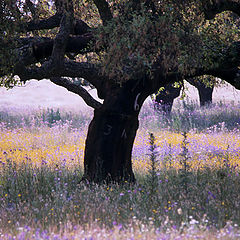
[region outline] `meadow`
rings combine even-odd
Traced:
[[[133,152],[133,167],[138,182],[133,185],[126,184],[98,185],[80,183],[83,167],[84,144],[87,132],[87,126],[91,118],[91,113],[81,112],[69,112],[65,110],[53,109],[38,110],[0,109],[0,239],[152,239],[240,239],[240,233],[240,168],[240,111],[239,104],[232,104],[218,103],[201,109],[194,103],[184,101],[182,106],[176,107],[169,118],[163,113],[154,112],[151,102],[145,105],[140,115],[140,127],[135,142]]]

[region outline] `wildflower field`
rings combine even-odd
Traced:
[[[88,123],[91,118],[91,114],[73,113],[50,109],[44,110],[35,110],[26,112],[12,109],[0,109],[0,239],[158,239],[240,239],[240,125],[240,111],[239,105],[216,104],[205,108],[199,108],[193,104],[188,103],[174,111],[170,117],[166,117],[163,113],[155,113],[150,103],[145,105],[140,117],[140,127],[135,142],[133,152],[133,165],[137,183],[133,185],[126,184],[120,185],[87,185],[80,182],[83,171],[83,163],[84,147]]]

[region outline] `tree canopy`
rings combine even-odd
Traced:
[[[218,77],[223,77],[227,74],[226,80],[237,87],[239,84],[237,78],[230,77],[239,71],[233,68],[239,67],[239,17],[239,1],[235,0],[195,1],[188,0],[182,1],[157,1],[153,0],[113,1],[96,0],[92,1],[61,0],[55,1],[6,0],[1,3],[0,9],[1,13],[1,29],[0,33],[1,45],[1,60],[0,64],[1,76],[17,75],[22,82],[33,78],[38,79],[56,77],[81,77],[91,82],[95,78],[113,79],[120,83],[132,79],[137,79],[144,74],[153,75],[161,70],[161,74],[177,78],[192,75],[212,74]],[[1,82],[1,85],[9,86],[17,82],[5,77]]]

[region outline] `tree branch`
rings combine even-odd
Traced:
[[[20,23],[19,28],[20,26],[20,31],[24,33],[26,32],[38,30],[52,29],[60,26],[60,23],[64,13],[67,10],[68,13],[72,14],[72,18],[74,14],[73,4],[72,6],[72,1],[69,0],[69,3],[65,4],[65,5],[69,7],[65,8],[64,8],[60,11],[59,11],[54,15],[48,18],[44,19],[36,19],[38,18],[37,13],[37,7],[30,1],[32,0],[26,0],[26,5],[30,10],[32,14],[34,19],[28,22],[22,23]],[[79,19],[74,18],[73,23],[73,27],[71,33],[72,34],[77,35],[81,35],[87,33],[89,33],[92,29],[90,26],[83,21]],[[10,24],[15,24],[17,23],[10,18],[5,20]],[[9,3],[10,8],[14,10],[15,8],[19,11],[16,5],[13,6]],[[20,17],[20,12],[18,13],[19,17]]]
[[[60,26],[60,23],[62,16],[61,12],[56,14],[46,19],[40,20],[36,22],[37,21],[31,21],[22,26],[22,29],[25,29],[25,31],[44,30],[45,29],[52,29]],[[73,32],[71,32],[71,34],[80,35],[90,32],[91,28],[83,21],[75,18],[73,28]]]
[[[40,61],[51,56],[53,48],[54,40],[50,38],[44,37],[39,37],[35,38],[29,37],[27,38],[21,38],[17,40],[19,46],[18,50],[19,54],[17,55],[22,55],[23,49],[28,50],[29,54],[24,54],[25,57],[21,57],[20,61],[28,62],[32,64]],[[94,41],[94,37],[90,32],[89,34],[85,34],[80,36],[70,36],[67,41],[65,51],[65,53],[83,54],[86,53],[91,52],[94,50],[90,47],[90,43]],[[31,59],[33,59],[29,62],[27,58]],[[0,43],[1,45],[1,40]]]
[[[104,93],[106,81],[110,80],[109,79],[102,75],[97,65],[85,62],[66,61],[65,60],[64,69],[64,76],[68,76],[73,78],[76,77],[81,77],[85,79],[95,87],[98,91],[99,98],[103,98],[105,97],[105,93]]]
[[[110,8],[107,2],[108,1],[102,0],[93,0],[95,5],[96,5],[97,8],[100,15],[102,21],[104,25],[113,18]]]
[[[204,0],[206,1],[202,1],[203,6],[203,10],[206,18],[207,19],[209,20],[214,18],[216,14],[220,13],[224,11],[231,11],[235,13],[239,16],[240,16],[240,1],[238,0]]]
[[[37,78],[39,78],[39,75],[47,75],[47,71],[50,76],[58,76],[59,72],[61,72],[60,69],[62,69],[64,64],[64,59],[66,47],[71,27],[71,15],[70,17],[67,13],[63,15],[60,27],[60,29],[57,35],[53,41],[53,44],[50,58],[43,63],[41,67],[26,68],[26,62],[29,60],[21,59],[20,57],[20,62],[19,60],[15,67],[16,74],[20,76],[20,78],[24,81],[28,80],[29,78],[32,74],[36,74]],[[35,49],[35,53],[33,47],[33,52],[26,51],[26,53],[22,58],[26,56],[27,58],[28,56],[31,60],[31,53],[33,53],[32,55],[37,52],[36,51]]]
[[[18,44],[20,47],[16,51],[16,62],[13,73],[18,76],[24,81],[31,79],[40,79],[53,77],[60,76],[67,76],[68,72],[74,77],[80,77],[84,78],[97,88],[101,88],[99,81],[95,80],[101,78],[99,71],[95,68],[93,64],[83,63],[68,61],[65,62],[61,68],[58,64],[54,66],[55,70],[51,67],[53,67],[52,61],[48,60],[43,63],[41,67],[28,67],[42,60],[47,59],[52,55],[53,44],[53,40],[49,38],[24,38],[19,40]],[[84,53],[92,50],[87,50],[90,40],[91,42],[92,36],[90,35],[85,36],[70,37],[67,42],[65,50],[65,53]],[[0,76],[3,76],[9,74],[8,72],[0,72]],[[1,62],[0,60],[0,64],[4,64]]]
[[[21,80],[21,81],[25,82],[32,79],[42,80],[42,79],[46,78],[48,79],[58,77],[69,77],[73,78],[76,77],[83,78],[93,85],[98,90],[98,94],[100,98],[104,98],[104,90],[106,78],[103,77],[99,71],[99,70],[96,65],[84,62],[65,61],[63,66],[54,71],[52,69],[52,63],[48,61],[40,67],[34,66],[36,67],[27,68],[24,64],[22,65],[17,66],[15,70],[14,75],[18,75]]]
[[[24,26],[21,28],[25,28],[26,31],[42,30],[45,29],[52,29],[59,26],[60,25],[61,17],[62,19],[62,14],[58,14],[58,13],[46,19],[40,20],[36,22],[37,21],[30,21],[26,23],[26,27]]]
[[[53,68],[59,68],[59,65],[62,65],[64,61],[63,61],[64,59],[65,51],[67,43],[71,29],[72,25],[72,21],[71,16],[67,13],[63,15],[60,26],[59,32],[55,38],[54,41],[53,48],[51,56],[51,60],[53,64]]]
[[[85,101],[87,105],[95,109],[101,108],[102,104],[93,98],[88,92],[88,91],[78,84],[75,83],[65,78],[50,78],[51,82],[52,82],[57,85],[61,86],[65,88],[69,91],[74,93],[80,96]]]
[[[161,69],[159,68],[154,70],[154,80],[155,86],[157,85],[158,87],[162,86],[168,82],[180,81],[187,78],[191,78],[204,75],[212,75],[214,76],[222,79],[229,83],[238,89],[240,89],[240,40],[239,42],[235,42],[226,50],[225,55],[223,58],[218,58],[219,62],[216,61],[214,65],[207,68],[205,67],[200,67],[196,69],[195,69],[194,73],[188,75],[184,75],[177,71],[175,72],[170,72],[165,76],[161,75]]]

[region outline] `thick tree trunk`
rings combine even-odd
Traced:
[[[132,168],[131,157],[132,150],[134,141],[138,127],[138,119],[136,114],[131,116],[124,116],[120,113],[114,112],[108,112],[100,110],[95,110],[94,117],[89,127],[85,150],[84,168],[84,178],[90,181],[98,182],[107,181],[117,181],[117,182],[125,180],[133,183],[135,180]]]
[[[212,98],[214,87],[214,85],[208,86],[206,86],[206,84],[199,80],[190,79],[186,80],[191,84],[197,88],[199,94],[200,106],[204,106],[212,103]],[[209,81],[211,81],[210,79]]]
[[[94,110],[94,116],[89,126],[85,149],[84,166],[84,173],[83,180],[99,183],[104,182],[121,182],[123,181],[134,182],[135,180],[134,174],[132,168],[131,155],[134,141],[138,127],[138,116],[140,108],[147,95],[142,93],[139,87],[134,87],[134,83],[127,83],[122,88],[111,89],[111,94],[105,98],[102,108]]]
[[[214,88],[212,87],[208,87],[204,85],[205,86],[199,86],[197,87],[199,94],[200,106],[204,106],[212,103],[212,99],[213,91]]]

